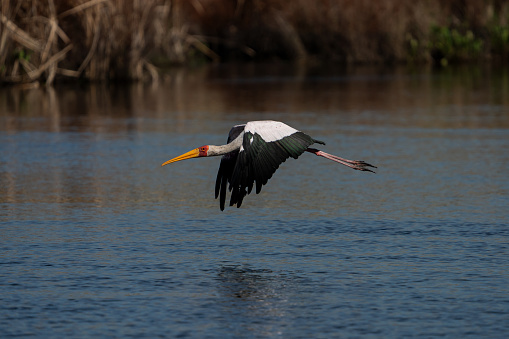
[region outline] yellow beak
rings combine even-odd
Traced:
[[[198,148],[197,148],[190,151],[179,156],[169,160],[163,163],[161,166],[164,166],[171,163],[183,160],[194,158],[198,157],[200,153]]]

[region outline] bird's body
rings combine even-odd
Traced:
[[[251,193],[256,181],[256,193],[258,194],[277,169],[281,163],[290,157],[297,159],[301,154],[307,151],[340,163],[357,170],[374,172],[367,167],[376,167],[361,161],[354,161],[342,158],[308,147],[315,143],[325,145],[325,143],[316,139],[281,122],[273,121],[253,121],[246,124],[234,126],[230,131],[226,145],[218,146],[210,145],[200,147],[163,163],[162,166],[177,161],[198,157],[223,155],[216,180],[215,193],[216,198],[220,197],[220,208],[224,211],[227,185],[231,191],[230,206],[235,205],[240,207],[245,196]]]

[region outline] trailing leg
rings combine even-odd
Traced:
[[[334,161],[351,168],[357,170],[364,171],[368,171],[374,173],[374,171],[368,168],[369,167],[374,168],[378,168],[375,166],[370,164],[363,161],[355,160],[351,160],[339,157],[313,148],[309,148],[305,150],[318,156],[321,156],[330,160]]]

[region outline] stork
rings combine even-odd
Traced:
[[[325,145],[325,143],[316,139],[281,122],[273,121],[252,121],[247,123],[233,126],[229,133],[226,145],[217,146],[211,145],[202,146],[164,162],[161,166],[179,161],[199,157],[222,156],[215,186],[215,197],[220,199],[220,210],[224,210],[225,205],[227,184],[231,193],[230,206],[236,205],[240,207],[245,196],[251,192],[256,181],[256,194],[260,193],[262,186],[266,184],[278,168],[280,164],[290,157],[297,159],[300,155],[306,151],[339,163],[356,170],[374,172],[371,168],[377,167],[362,161],[345,159],[316,149],[308,147],[315,143]]]

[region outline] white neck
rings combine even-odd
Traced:
[[[226,154],[231,152],[240,148],[242,144],[243,138],[244,133],[242,132],[236,139],[225,145],[217,146],[213,145],[209,145],[209,149],[207,153],[207,156],[217,156]]]

